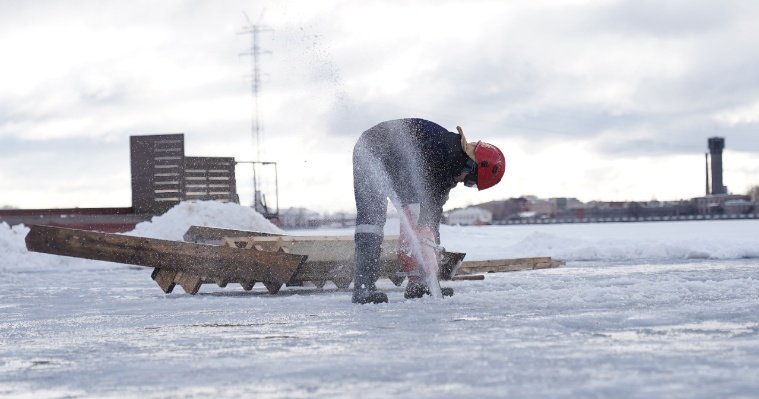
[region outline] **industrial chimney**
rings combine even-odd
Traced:
[[[711,175],[712,179],[711,190],[711,195],[723,194],[727,194],[727,188],[723,184],[722,152],[724,148],[725,142],[724,138],[720,137],[713,137],[708,139],[708,145],[711,158]]]

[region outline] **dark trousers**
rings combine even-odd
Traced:
[[[383,163],[366,137],[362,136],[354,149],[353,160],[354,193],[357,212],[356,220],[355,241],[355,271],[354,288],[362,287],[373,288],[378,277],[381,246],[384,236],[383,230],[386,220],[389,184]]]

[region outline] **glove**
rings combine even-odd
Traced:
[[[440,247],[436,244],[433,233],[428,226],[419,224],[420,204],[416,203],[403,206],[404,217],[408,220],[408,225],[403,221],[401,221],[399,243],[399,252],[398,252],[401,269],[409,273],[409,279],[415,279],[420,276],[431,275],[437,275],[437,269],[439,261]],[[417,242],[420,247],[415,250],[418,251],[417,256],[422,256],[419,260],[414,254],[413,242]]]
[[[416,229],[409,231],[401,227],[401,233],[399,239],[399,249],[398,254],[400,265],[402,270],[408,273],[410,280],[414,280],[420,277],[427,278],[424,276],[437,276],[439,265],[442,247],[436,245],[432,231],[426,225],[419,225]]]

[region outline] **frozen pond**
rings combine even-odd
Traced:
[[[452,282],[456,296],[442,300],[403,300],[403,290],[382,279],[391,301],[387,305],[351,305],[349,293],[329,285],[322,291],[311,288],[285,288],[274,297],[259,286],[251,293],[237,287],[215,288],[205,284],[198,295],[163,294],[150,278],[150,269],[24,253],[19,243],[26,231],[0,226],[0,361],[0,398],[119,397],[159,398],[168,397],[487,397],[554,398],[558,397],[673,398],[757,397],[759,381],[759,279],[758,238],[741,232],[759,230],[758,221],[639,223],[630,232],[625,225],[583,225],[580,231],[561,226],[521,226],[482,228],[444,227],[443,238],[454,250],[480,251],[480,258],[515,255],[567,255],[566,268],[487,275],[486,280]]]

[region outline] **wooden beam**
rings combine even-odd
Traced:
[[[237,281],[249,281],[253,280],[285,283],[289,281],[298,269],[306,260],[307,256],[275,252],[265,252],[252,249],[240,249],[225,247],[103,233],[46,226],[36,225],[31,227],[26,237],[27,249],[31,251],[89,259],[151,267],[190,274],[203,278],[219,277]]]
[[[280,236],[280,234],[263,232],[238,230],[201,226],[191,226],[185,233],[183,237],[184,241],[197,243],[210,244],[219,244],[222,239],[226,237],[244,237],[267,236]]]
[[[451,280],[455,281],[476,280],[484,280],[485,276],[481,274],[475,274],[473,275],[457,275],[452,277]]]
[[[535,257],[533,258],[499,259],[495,260],[475,261],[464,261],[458,271],[457,275],[463,275],[487,273],[502,272],[507,272],[551,268],[559,267],[565,264],[565,261],[555,260],[549,257]]]

